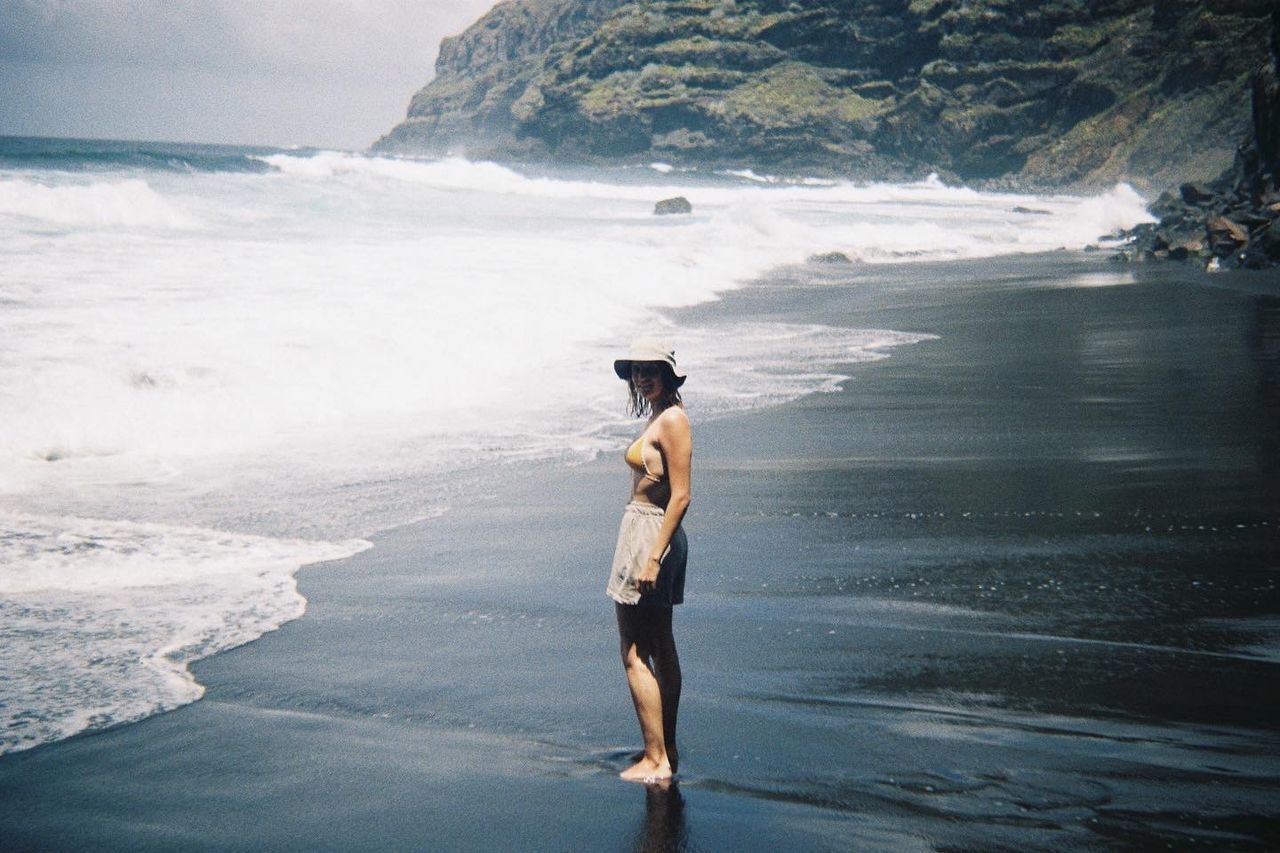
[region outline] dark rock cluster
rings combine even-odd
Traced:
[[[1252,130],[1238,149],[1232,167],[1210,183],[1183,183],[1177,192],[1164,192],[1150,210],[1161,219],[1158,223],[1141,225],[1121,235],[1130,241],[1118,257],[1122,260],[1146,260],[1167,259],[1198,263],[1214,269],[1229,268],[1261,269],[1280,266],[1280,8],[1272,12],[1271,61],[1256,71],[1250,81]]]

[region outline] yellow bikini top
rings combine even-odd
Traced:
[[[648,463],[644,456],[644,436],[642,435],[625,451],[624,458],[627,463],[638,472],[642,472],[644,477],[655,483],[660,483],[663,477],[662,473],[654,474],[650,471]]]

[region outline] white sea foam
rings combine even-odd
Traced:
[[[1123,186],[1095,199],[979,193],[933,179],[905,185],[715,177],[681,182],[661,170],[636,170],[625,183],[604,176],[529,177],[495,164],[403,160],[332,153],[267,155],[272,173],[147,172],[145,181],[91,173],[0,174],[0,565],[5,671],[17,673],[0,697],[10,750],[146,714],[199,696],[185,663],[259,635],[302,612],[291,574],[301,564],[353,552],[371,532],[435,513],[465,490],[465,472],[506,459],[584,458],[621,442],[630,429],[609,363],[620,341],[655,330],[673,340],[694,376],[686,390],[694,417],[714,417],[834,388],[853,364],[928,337],[891,331],[749,321],[692,327],[674,324],[668,310],[712,300],[776,266],[835,249],[867,262],[982,256],[1084,245],[1104,232],[1145,219],[1139,196]],[[692,199],[693,216],[654,217],[653,202],[673,194]]]
[[[681,344],[693,354],[689,360],[690,370],[705,378],[698,399],[700,415],[713,417],[786,402],[811,393],[832,392],[851,375],[842,367],[887,358],[892,348],[934,339],[934,335],[873,329],[849,329],[813,324],[765,323],[739,323],[711,328],[679,328]]]
[[[134,179],[53,185],[48,185],[20,178],[0,178],[0,216],[34,220],[66,226],[101,227],[121,226],[128,227],[190,228],[198,224],[192,217],[154,191],[144,180]]]
[[[0,707],[4,712],[0,752],[26,748],[84,730],[132,720],[197,699],[204,692],[187,670],[189,662],[254,639],[301,614],[306,604],[295,588],[294,574],[301,564],[347,556],[369,546],[364,541],[326,542],[275,539],[196,528],[0,513],[0,646]]]
[[[758,183],[776,183],[778,179],[772,176],[762,176],[750,169],[742,169],[740,170],[727,170],[723,173],[731,176],[738,177]]]

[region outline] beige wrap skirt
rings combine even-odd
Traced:
[[[632,501],[625,506],[606,594],[619,604],[670,607],[683,602],[687,557],[687,539],[682,527],[677,529],[661,561],[661,568],[653,591],[642,596],[636,585],[636,578],[646,563],[659,534],[665,513],[660,506]]]

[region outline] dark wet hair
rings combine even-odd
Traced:
[[[663,392],[659,399],[663,409],[682,404],[682,400],[676,378],[672,367],[667,362],[652,362],[659,366],[659,374],[663,387]],[[628,379],[629,398],[628,405],[628,413],[636,417],[648,417],[652,412],[651,402],[640,393],[633,380]]]

